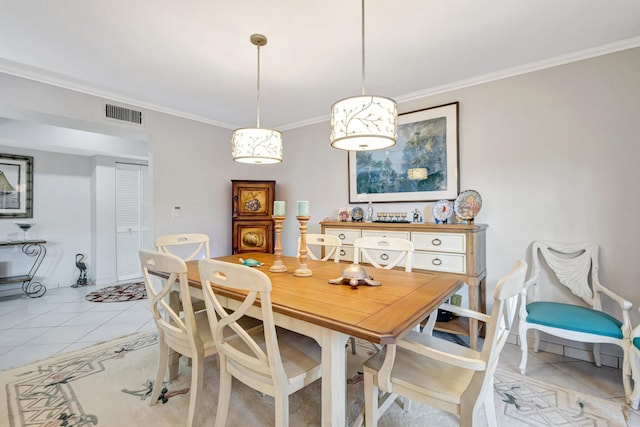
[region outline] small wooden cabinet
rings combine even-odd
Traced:
[[[413,270],[424,270],[454,275],[461,278],[468,286],[469,309],[486,313],[486,226],[482,224],[442,224],[386,223],[326,222],[321,222],[321,232],[338,236],[342,243],[340,255],[341,261],[354,261],[353,243],[357,238],[371,236],[396,237],[411,240],[415,247],[413,266]],[[477,348],[478,325],[477,321],[469,322],[467,318],[457,317],[448,322],[438,322],[436,328],[441,331],[470,336],[470,344],[472,348]],[[382,260],[386,256],[384,253],[377,254]]]
[[[232,180],[232,253],[255,252],[273,253],[274,246],[274,224],[272,219],[275,196],[275,181]]]

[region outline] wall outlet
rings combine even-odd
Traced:
[[[181,207],[179,206],[174,206],[172,211],[172,215],[173,219],[180,219],[181,215]]]

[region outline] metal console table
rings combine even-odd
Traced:
[[[44,245],[47,242],[43,240],[25,240],[21,241],[0,241],[0,247],[17,246],[21,246],[21,250],[25,255],[35,258],[28,273],[23,275],[0,277],[0,284],[17,283],[22,282],[22,289],[25,294],[32,298],[37,298],[43,296],[46,292],[46,287],[39,282],[33,280],[37,271],[46,255],[46,249]]]

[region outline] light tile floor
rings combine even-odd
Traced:
[[[113,303],[96,303],[85,300],[86,294],[96,290],[96,285],[78,288],[68,287],[48,290],[43,297],[34,299],[22,296],[0,298],[0,370],[23,365],[44,358],[137,332],[156,330],[150,315],[148,300]],[[544,352],[535,353],[531,352],[528,359],[527,376],[588,394],[625,403],[620,370],[604,366],[597,369],[592,363]],[[500,358],[500,367],[518,372],[520,349],[512,344],[507,344]],[[628,410],[628,426],[640,427],[640,411]]]

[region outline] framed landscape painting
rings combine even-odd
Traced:
[[[33,213],[32,209],[33,203],[33,157],[27,156],[21,156],[6,154],[0,154],[0,218],[33,218]]]
[[[349,195],[351,203],[376,202],[436,201],[443,199],[455,199],[459,191],[458,126],[458,102],[398,115],[398,137],[396,145],[388,149],[372,151],[349,151]]]

